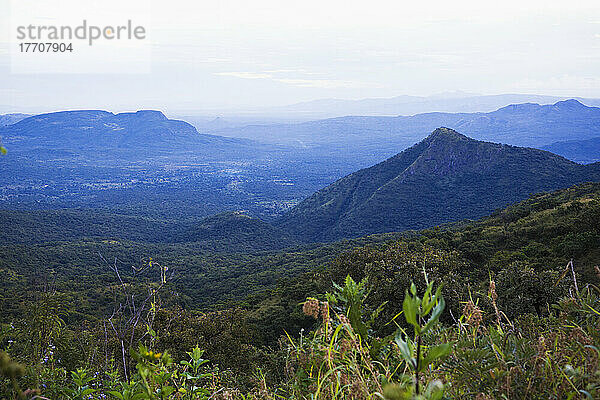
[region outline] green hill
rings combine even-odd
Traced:
[[[467,137],[447,128],[439,128],[421,142],[387,160],[372,167],[358,171],[339,180],[306,199],[281,218],[278,225],[309,241],[325,241],[371,234],[424,228],[467,218],[480,218],[494,210],[524,199],[532,193],[559,189],[583,182],[600,180],[600,164],[581,165],[551,153],[539,150],[478,141]]]
[[[184,232],[176,241],[185,242],[193,242],[204,244],[213,251],[248,252],[280,249],[298,244],[296,240],[289,234],[257,218],[252,217],[243,212],[236,211],[219,214],[205,219],[198,224]]]
[[[259,219],[239,211],[227,212],[204,218],[190,218],[186,220],[178,220],[174,218],[154,218],[125,215],[113,211],[94,209],[63,209],[59,210],[0,210],[0,218],[2,225],[0,232],[0,242],[4,244],[27,244],[102,239],[115,239],[145,243],[179,244],[192,243],[201,251],[234,252],[251,252],[269,250],[276,250],[299,244],[290,234]]]

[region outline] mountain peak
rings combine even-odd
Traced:
[[[568,99],[563,101],[559,101],[553,104],[554,107],[566,109],[573,109],[586,108],[586,106],[579,101],[575,99]]]
[[[425,140],[430,141],[442,139],[463,140],[474,140],[450,128],[445,127],[441,127],[434,130]]]
[[[160,120],[164,121],[168,118],[160,111],[154,110],[140,110],[134,113],[130,112],[128,113],[121,113],[117,114],[117,117],[132,117],[147,120],[159,121]]]
[[[543,107],[537,103],[528,102],[526,103],[510,104],[506,106],[502,107],[495,111],[495,113],[513,112],[522,113],[526,113],[533,112]]]
[[[396,232],[411,229],[420,229],[466,218],[479,218],[508,203],[525,199],[530,193],[558,189],[582,182],[600,180],[600,169],[595,166],[585,166],[574,163],[551,153],[539,150],[480,141],[465,136],[449,128],[442,127],[437,129],[423,141],[380,163],[342,178],[299,203],[278,221],[278,226],[308,240],[334,240],[377,233]]]

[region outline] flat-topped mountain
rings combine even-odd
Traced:
[[[110,112],[98,110],[76,110],[36,115],[22,120],[14,124],[0,128],[0,134],[5,144],[18,148],[26,148],[51,147],[55,149],[98,149],[178,146],[247,144],[248,141],[203,134],[198,133],[193,126],[183,121],[168,119],[161,111],[145,110],[135,112],[114,114]]]
[[[278,225],[307,240],[324,241],[370,234],[423,228],[462,219],[481,217],[496,209],[526,198],[532,193],[562,188],[586,181],[600,181],[600,164],[581,165],[551,153],[535,149],[477,141],[448,128],[438,128],[424,140],[379,164],[356,172],[341,179],[304,200],[281,219]]]

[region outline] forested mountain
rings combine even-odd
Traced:
[[[370,243],[343,252],[332,262],[323,267],[292,280],[281,282],[276,290],[253,296],[254,306],[266,313],[261,329],[268,329],[272,320],[284,321],[282,326],[289,332],[301,329],[277,314],[283,306],[291,313],[295,305],[306,297],[332,289],[332,282],[341,282],[348,275],[357,280],[367,279],[370,296],[369,303],[374,308],[385,302],[389,318],[401,302],[410,281],[416,279],[424,283],[423,268],[435,279],[445,283],[446,297],[455,316],[461,312],[460,299],[468,298],[471,292],[485,295],[490,276],[498,283],[499,302],[511,318],[527,312],[542,312],[538,305],[555,301],[558,277],[570,260],[574,260],[577,276],[587,283],[600,283],[600,272],[594,268],[600,263],[600,183],[588,183],[551,192],[533,194],[528,199],[498,210],[476,221],[462,221],[444,226],[396,235],[372,235],[363,239],[388,238],[381,243]],[[554,281],[545,288],[545,279]]]
[[[175,237],[175,241],[182,242],[207,242],[216,249],[228,249],[235,252],[271,250],[280,249],[294,245],[299,244],[290,234],[277,228],[266,222],[250,216],[243,212],[236,211],[216,215],[205,219]]]
[[[380,164],[356,172],[341,179],[311,196],[295,207],[278,222],[280,226],[308,240],[333,240],[346,237],[356,237],[368,234],[417,229],[467,218],[478,218],[510,203],[524,199],[530,194],[569,186],[575,183],[600,180],[600,164],[583,166],[548,152],[534,149],[477,141],[447,128],[439,128],[424,140]]]
[[[542,147],[543,149],[562,156],[571,160],[582,163],[592,163],[600,161],[600,137],[592,137],[594,138],[579,140],[572,140],[552,143],[552,144]]]

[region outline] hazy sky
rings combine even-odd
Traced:
[[[505,0],[501,1],[424,1],[236,0],[195,1],[81,0],[0,0],[0,111],[45,111],[79,108],[101,108],[113,111],[154,108],[171,112],[234,109],[279,105],[320,98],[341,98],[390,97],[404,94],[427,95],[456,90],[486,94],[505,93],[530,93],[593,97],[600,97],[600,1]],[[15,24],[46,21],[50,24],[78,24],[84,19],[97,24],[118,24],[129,19],[145,26],[147,35],[142,48],[129,50],[125,41],[108,43],[63,57],[40,55],[34,65],[27,65],[14,54],[18,45]],[[64,62],[64,73],[51,73]]]

